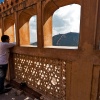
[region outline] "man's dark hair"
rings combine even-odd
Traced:
[[[3,42],[7,42],[5,41],[10,38],[9,37],[8,35],[2,35],[1,40]]]

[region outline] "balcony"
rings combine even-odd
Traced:
[[[8,75],[6,79],[11,83],[14,88],[24,91],[27,95],[33,99],[36,98],[40,100],[96,100],[100,100],[100,52],[99,48],[100,44],[100,8],[100,1],[98,0],[84,0],[10,0],[9,2],[6,0],[0,6],[0,38],[4,34],[9,35],[10,39],[10,42],[16,42],[16,46],[10,50],[9,67]],[[80,32],[79,39],[77,47],[57,46],[51,45],[53,44],[52,31],[53,16],[54,12],[62,7],[71,4],[76,4],[81,5],[80,28],[79,26]],[[35,33],[33,30],[33,34],[36,34],[37,38],[37,45],[33,46],[29,43],[32,36],[30,35],[29,26],[29,21],[32,16],[36,16],[35,21],[36,28]],[[65,35],[62,35],[58,42],[58,46],[61,39],[65,39]],[[24,87],[20,88],[21,82],[26,84]],[[11,96],[7,94],[5,95],[0,95],[1,99],[3,97]],[[65,28],[69,28],[66,23]],[[21,99],[21,95],[19,95],[20,100]],[[67,20],[63,20],[64,23]],[[63,16],[66,17],[68,16]]]

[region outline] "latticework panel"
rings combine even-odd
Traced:
[[[48,95],[58,100],[66,100],[66,74],[67,62],[62,60],[47,58],[41,57],[37,57],[25,55],[18,54],[14,54],[14,58],[15,74],[15,78],[18,80],[20,80],[25,82],[32,88],[37,90],[42,93],[46,95]]]

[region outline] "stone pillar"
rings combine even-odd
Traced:
[[[98,5],[98,0],[87,0],[89,1],[85,0],[82,0],[81,9],[81,16],[80,31],[80,40],[79,49],[81,47],[82,48],[84,44],[88,45],[88,44],[92,46],[92,50],[95,46],[95,41],[96,31],[97,19]]]
[[[96,40],[95,38],[96,42],[95,40],[96,44],[96,49],[99,49],[100,51],[100,1],[98,1],[98,7],[97,5],[98,9],[97,20],[97,25],[96,36]]]
[[[42,23],[42,12],[41,1],[37,3],[37,13],[38,11],[37,16],[37,26],[38,24],[37,29],[37,40],[38,44],[37,42],[38,47],[41,47],[39,48],[43,47],[43,36]]]
[[[15,12],[15,28],[16,40],[16,45],[19,45],[20,44],[19,40],[20,42],[19,33],[19,19],[18,12]]]

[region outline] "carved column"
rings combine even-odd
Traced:
[[[19,45],[20,44],[19,31],[19,18],[17,10],[15,13],[15,27],[16,39],[16,45]]]
[[[100,51],[100,1],[98,1],[98,7],[97,5],[98,9],[97,19],[97,23],[96,36],[96,40],[95,38],[96,42],[95,40],[96,44],[96,49],[99,49]]]
[[[83,45],[90,45],[93,49],[95,46],[95,38],[96,32],[97,18],[98,4],[98,0],[87,0],[89,1],[85,0],[82,0],[81,8],[82,6],[81,11],[81,22],[80,37],[80,42],[79,47],[81,47],[82,49]]]
[[[38,42],[37,40],[38,44],[37,42],[38,46],[39,47],[41,47],[39,48],[43,47],[43,36],[42,23],[42,12],[41,1],[37,3],[37,13],[38,11],[37,16],[37,26],[38,24],[37,29],[37,36]]]

